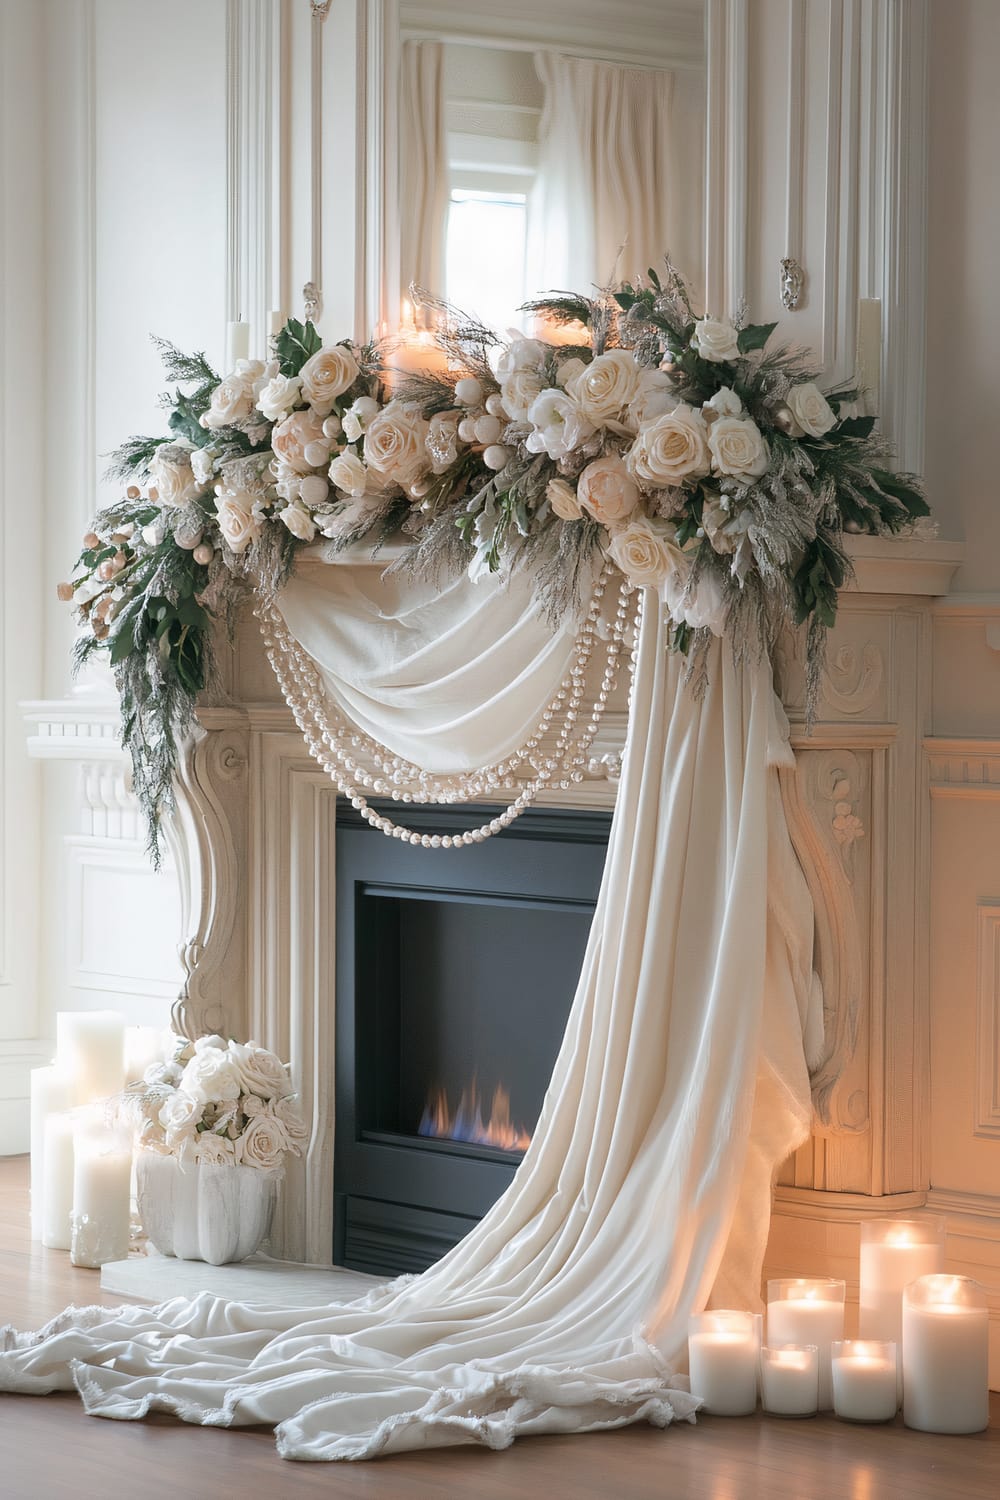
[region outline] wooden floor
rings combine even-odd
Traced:
[[[823,1418],[806,1421],[707,1418],[661,1431],[635,1425],[614,1433],[578,1437],[526,1439],[500,1455],[472,1448],[397,1457],[357,1465],[291,1464],[277,1459],[269,1431],[194,1428],[160,1416],[137,1424],[86,1418],[74,1395],[30,1397],[0,1395],[0,1500],[101,1500],[107,1496],[138,1500],[272,1500],[323,1495],[328,1500],[442,1500],[509,1500],[535,1496],[554,1500],[888,1500],[1000,1500],[1000,1397],[994,1397],[991,1430],[973,1437],[949,1438],[913,1433],[898,1425],[865,1429]],[[67,1254],[45,1250],[28,1239],[26,1158],[0,1158],[0,1323],[35,1328],[67,1304],[117,1303],[100,1292],[98,1273],[72,1268]]]

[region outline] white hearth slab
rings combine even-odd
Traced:
[[[336,1267],[328,1268],[275,1260],[257,1254],[241,1264],[214,1266],[198,1261],[185,1261],[154,1254],[138,1255],[103,1265],[101,1272],[101,1289],[131,1299],[158,1303],[176,1296],[192,1296],[204,1291],[238,1302],[277,1304],[306,1307],[348,1301],[362,1295],[381,1279]]]

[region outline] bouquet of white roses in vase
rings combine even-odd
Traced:
[[[243,1259],[257,1249],[269,1227],[277,1185],[286,1154],[301,1155],[307,1136],[287,1069],[275,1054],[253,1042],[241,1043],[215,1035],[189,1042],[177,1037],[170,1056],[149,1068],[133,1095],[138,1119],[137,1185],[140,1218],[151,1242],[163,1254],[220,1264]]]

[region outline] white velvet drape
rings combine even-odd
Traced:
[[[704,82],[697,74],[654,69],[640,69],[549,52],[536,54],[536,68],[546,93],[540,128],[538,173],[529,199],[527,285],[533,289],[582,289],[645,276],[648,267],[660,265],[666,246],[696,292],[703,253]]]
[[[767,664],[737,667],[726,641],[713,645],[707,693],[697,702],[683,682],[683,664],[667,652],[659,602],[648,596],[638,646],[628,747],[599,902],[572,1012],[534,1138],[511,1187],[470,1235],[424,1276],[402,1279],[347,1307],[249,1308],[204,1295],[151,1308],[70,1310],[36,1335],[0,1334],[0,1389],[39,1393],[76,1384],[89,1413],[127,1420],[159,1409],[207,1425],[272,1424],[282,1456],[303,1460],[356,1459],[412,1448],[473,1441],[501,1448],[523,1433],[574,1431],[691,1417],[695,1405],[675,1372],[684,1359],[687,1315],[709,1301],[756,1306],[774,1168],[807,1134],[811,1108],[803,1037],[816,1031],[818,994],[812,971],[812,909],[785,827],[775,767],[789,755]],[[320,594],[306,606],[306,584],[293,585],[284,603],[299,639],[337,640],[326,674],[346,680],[351,629],[340,617],[377,608],[372,574],[359,592],[348,569],[330,568]],[[416,641],[422,665],[410,686],[425,690],[434,630],[482,607],[467,583],[403,634],[403,658]],[[483,633],[466,639],[469,662],[488,662],[493,642]],[[537,663],[539,643],[528,611],[520,655]],[[377,671],[369,681],[368,717],[378,717]],[[390,642],[401,611],[386,597]],[[501,724],[502,693],[485,716]],[[441,854],[460,872],[462,853]],[[404,693],[397,679],[385,701]]]

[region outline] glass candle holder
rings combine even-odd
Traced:
[[[971,1278],[932,1273],[910,1284],[903,1292],[903,1408],[905,1425],[918,1430],[941,1433],[973,1433],[986,1429],[989,1419],[988,1362],[988,1310],[985,1290]]]
[[[939,1215],[920,1220],[883,1218],[862,1221],[860,1233],[860,1266],[859,1335],[861,1339],[902,1343],[902,1293],[907,1285],[924,1275],[944,1272],[945,1220]]]
[[[898,1408],[897,1346],[895,1341],[859,1340],[833,1341],[831,1359],[834,1412],[841,1419],[858,1422],[884,1422],[894,1419]]]
[[[689,1360],[691,1393],[703,1401],[705,1411],[713,1415],[736,1416],[752,1414],[756,1410],[758,1367],[757,1343],[752,1314],[748,1312],[722,1310],[703,1313],[689,1318]]]
[[[818,1408],[818,1350],[816,1345],[789,1344],[776,1347],[761,1347],[761,1373],[762,1403],[764,1410],[773,1415],[788,1417],[801,1417],[814,1416]]]
[[[818,1409],[822,1411],[832,1409],[831,1346],[834,1340],[843,1339],[846,1284],[841,1278],[783,1278],[768,1281],[767,1344],[772,1348],[787,1344],[815,1344],[818,1352]]]

